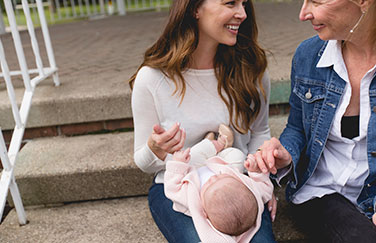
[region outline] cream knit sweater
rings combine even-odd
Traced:
[[[147,145],[148,137],[151,135],[153,124],[160,124],[163,128],[168,129],[176,122],[180,122],[181,128],[185,129],[187,135],[184,147],[190,147],[203,139],[206,133],[210,131],[217,131],[220,123],[229,124],[229,114],[226,106],[218,95],[217,88],[217,80],[215,76],[214,69],[204,70],[196,70],[190,69],[185,71],[183,75],[186,81],[186,92],[182,102],[179,106],[180,97],[171,95],[175,89],[174,84],[159,70],[148,67],[144,67],[139,70],[136,78],[132,94],[132,107],[134,123],[134,160],[138,167],[144,172],[157,174],[156,183],[163,183],[163,179],[166,165],[166,161],[171,160],[171,155],[168,155],[164,161],[157,158]],[[252,153],[266,140],[270,138],[270,132],[268,124],[268,105],[270,89],[270,83],[269,76],[265,74],[262,82],[267,95],[268,100],[265,104],[263,97],[259,115],[251,127],[252,132],[245,134],[241,134],[234,131],[234,142],[233,147],[240,149],[244,154]]]

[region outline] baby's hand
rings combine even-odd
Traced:
[[[185,149],[187,150],[182,151],[178,151],[174,152],[172,159],[175,161],[179,161],[183,162],[188,163],[188,162],[190,159],[190,148]]]
[[[244,162],[244,167],[250,172],[256,172],[260,173],[262,172],[258,166],[254,156],[253,154],[248,154],[247,158]]]
[[[376,225],[376,213],[372,216],[372,220],[375,225]]]

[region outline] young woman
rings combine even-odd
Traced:
[[[376,204],[376,0],[319,0],[313,1],[305,0],[300,13],[300,20],[310,22],[319,35],[305,41],[298,47],[292,63],[291,84],[292,90],[290,100],[291,109],[287,126],[281,136],[279,141],[274,138],[266,142],[255,155],[259,168],[264,171],[270,171],[282,177],[289,169],[292,175],[287,187],[286,194],[298,223],[309,233],[313,242],[376,242],[376,218],[375,214]]]
[[[160,230],[169,242],[200,242],[199,238],[192,223],[192,219],[172,209],[172,202],[166,198],[163,188],[163,180],[166,163],[174,152],[191,146],[202,140],[209,131],[217,131],[221,123],[231,126],[235,132],[233,146],[239,149],[246,154],[254,152],[270,135],[268,124],[268,104],[270,85],[269,78],[265,72],[267,63],[265,53],[256,40],[258,33],[253,6],[250,1],[236,0],[175,0],[172,4],[167,25],[159,39],[146,51],[143,62],[136,73],[129,81],[132,88],[132,106],[135,129],[135,148],[134,159],[139,168],[145,172],[157,174],[149,192],[149,204],[152,215]],[[276,208],[276,201],[272,200],[266,208],[272,208],[271,213],[266,210],[263,214],[262,226],[251,242],[274,242],[270,213],[274,219]]]

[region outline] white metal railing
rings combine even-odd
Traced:
[[[35,5],[39,16],[38,21],[40,24],[49,64],[49,68],[44,66],[40,55],[38,42],[34,30],[34,24],[31,18],[30,6],[26,0],[22,0],[22,9],[26,19],[28,32],[30,37],[32,50],[35,57],[36,69],[28,69],[20,36],[18,30],[14,11],[11,0],[4,0],[5,9],[8,19],[20,69],[20,71],[10,71],[6,59],[2,43],[0,38],[0,53],[1,71],[0,75],[5,81],[15,123],[15,126],[9,146],[7,151],[2,133],[0,127],[0,156],[3,167],[0,182],[0,221],[4,210],[8,192],[10,190],[11,194],[18,216],[20,224],[27,224],[26,216],[18,188],[14,176],[14,168],[17,156],[20,149],[28,116],[31,106],[33,94],[36,87],[40,82],[48,77],[52,76],[55,85],[58,86],[59,82],[55,60],[44,11],[42,0],[36,0]],[[21,75],[24,83],[25,92],[19,109],[17,104],[14,89],[12,84],[11,77],[16,75]],[[38,75],[31,79],[29,75],[33,73]]]
[[[42,4],[44,9],[45,14],[48,18],[48,22],[52,24],[58,21],[79,18],[91,18],[99,16],[111,15],[116,13],[120,15],[125,15],[125,9],[124,0],[42,0]],[[22,3],[18,5],[16,0],[10,0],[15,7],[14,10],[18,26],[26,25],[24,19],[26,16],[24,15],[25,11]],[[39,25],[39,11],[35,0],[28,0],[29,11],[33,20],[36,25]],[[6,33],[3,16],[2,18],[1,8],[0,11],[0,34]],[[9,1],[7,0],[0,0],[1,1]]]
[[[112,15],[114,14],[125,15],[127,11],[159,10],[163,8],[168,8],[173,0],[42,0],[44,9],[48,18],[49,23],[55,23],[55,22],[69,19],[82,18],[91,18],[99,16]],[[15,12],[16,20],[18,25],[24,25],[23,20],[23,5],[17,4],[17,0],[10,0],[15,8]],[[38,20],[37,5],[34,0],[28,0],[29,2],[30,13],[33,19],[37,22],[34,23],[39,25]],[[5,32],[5,27],[3,32],[1,26],[5,26],[0,12],[0,34]],[[6,0],[0,0],[1,2]]]

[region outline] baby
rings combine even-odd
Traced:
[[[222,124],[219,130],[219,135],[217,141],[211,135],[196,145],[183,151],[176,152],[173,156],[172,160],[167,162],[164,185],[166,196],[172,200],[174,210],[184,213],[192,217],[197,231],[202,242],[249,242],[260,226],[264,204],[271,199],[273,187],[267,174],[248,172],[248,176],[243,174],[244,165],[248,169],[250,165],[250,155],[245,161],[245,155],[239,150],[231,147],[233,139],[232,130],[224,129]],[[193,160],[193,158],[205,158],[205,163]]]

